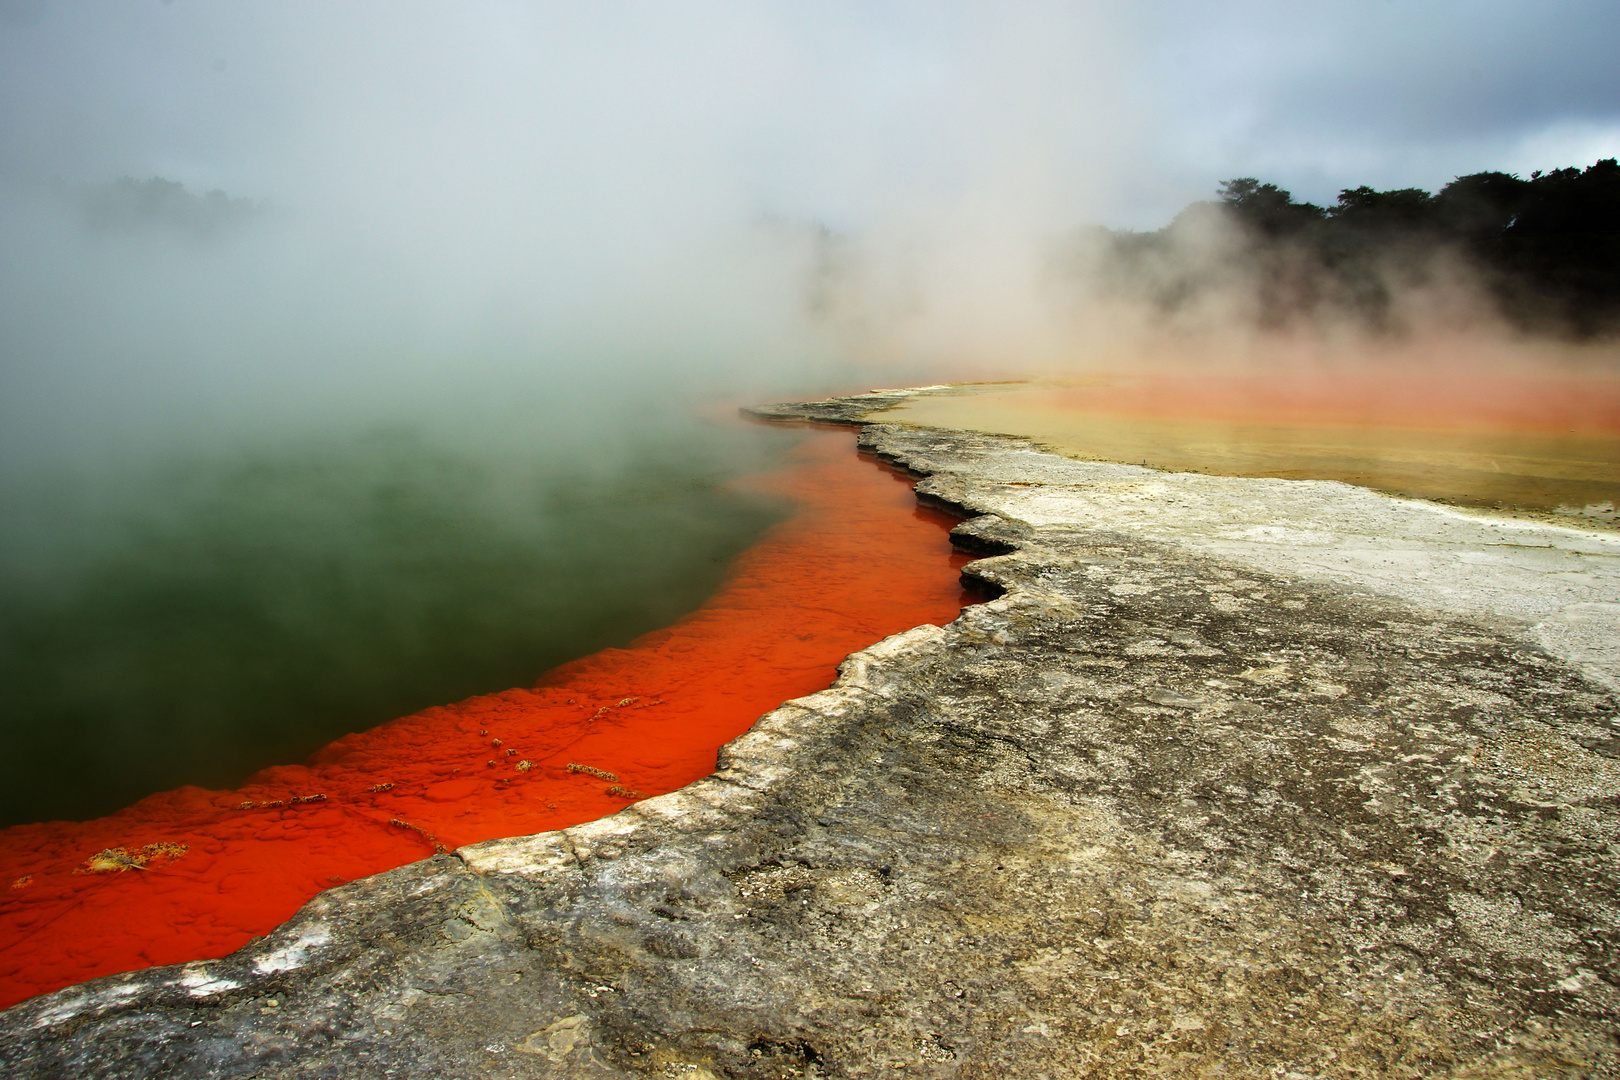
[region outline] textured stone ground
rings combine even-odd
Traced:
[[[927,475],[919,493],[977,514],[957,530],[962,545],[987,555],[965,571],[1002,595],[944,628],[922,627],[851,657],[834,689],[783,706],[725,749],[714,777],[567,832],[492,842],[331,890],[275,934],[228,959],[99,980],[0,1013],[0,1074],[22,1077],[685,1077],[1619,1076],[1620,732],[1607,606],[1619,604],[1609,540],[1596,534],[1462,515],[1336,486],[1189,478],[1073,462],[992,437],[877,426],[862,433],[870,449]],[[850,421],[896,396],[775,411]],[[1378,550],[1402,551],[1400,569],[1379,571]],[[1546,581],[1527,592],[1513,583],[1540,566]]]

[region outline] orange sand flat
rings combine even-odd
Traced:
[[[1138,417],[1190,418],[1252,424],[1329,424],[1365,427],[1598,434],[1620,433],[1620,378],[1531,376],[1449,369],[1410,371],[1328,371],[1203,375],[1150,375],[1101,379],[1091,384],[1047,391],[1048,401],[1055,408]]]
[[[1611,375],[1527,375],[1459,370],[1324,370],[1244,374],[1199,373],[1116,375],[1069,384],[1019,384],[962,388],[952,395],[918,397],[874,419],[1026,436],[1076,458],[1144,464],[1167,470],[1306,479],[1338,480],[1402,494],[1472,505],[1573,513],[1591,507],[1597,521],[1612,523],[1620,495],[1620,379]]]
[[[514,689],[428,710],[337,741],[302,765],[273,767],[229,793],[189,787],[152,796],[117,814],[89,822],[33,824],[0,830],[0,1003],[0,1007],[96,976],[149,966],[223,956],[280,924],[320,890],[469,843],[566,827],[613,813],[633,799],[672,791],[714,770],[716,749],[781,702],[827,687],[845,655],[916,624],[949,622],[972,597],[961,590],[956,573],[967,557],[952,552],[946,533],[953,520],[917,506],[908,479],[855,455],[848,431],[814,431],[788,468],[751,482],[755,488],[797,499],[797,513],[737,560],[727,584],[699,611],[667,629],[559,668],[533,689]],[[145,868],[74,873],[93,855],[115,846],[133,855],[150,844],[189,845],[178,857],[154,848]],[[571,762],[612,776],[567,770]]]

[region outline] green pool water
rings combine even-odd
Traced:
[[[410,428],[391,428],[204,454],[176,455],[97,480],[33,476],[7,481],[0,549],[0,824],[92,817],[177,785],[229,786],[269,764],[298,761],[331,739],[431,705],[531,682],[551,667],[668,624],[699,605],[721,582],[729,562],[787,510],[727,486],[732,477],[767,466],[797,436],[784,431],[696,423],[616,446],[606,457],[555,446],[475,448]]]

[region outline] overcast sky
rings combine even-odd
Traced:
[[[1582,164],[1620,150],[1620,5],[1600,0],[1345,0],[1332,4],[1249,2],[1044,3],[765,2],[353,4],[270,2],[0,0],[0,157],[8,174],[90,180],[155,174],[277,201],[347,197],[385,182],[413,197],[539,185],[538,194],[658,213],[701,199],[692,182],[739,210],[854,222],[919,198],[953,199],[972,187],[1040,194],[1049,213],[1147,225],[1233,173],[1273,176],[1320,200],[1353,183],[1438,185],[1459,172]]]
[[[458,367],[680,364],[734,374],[751,362],[782,372],[836,348],[793,324],[819,231],[863,239],[877,312],[935,318],[934,329],[888,350],[912,358],[1002,347],[1033,319],[1035,266],[1049,239],[1086,222],[1152,228],[1229,176],[1260,175],[1320,202],[1353,185],[1437,187],[1460,173],[1496,168],[1524,173],[1620,155],[1620,5],[1610,0],[1392,0],[1066,3],[753,0],[369,3],[227,0],[0,0],[0,323],[0,388],[38,417],[52,380],[126,401],[143,381],[218,401],[403,386]],[[279,228],[203,250],[129,239],[86,241],[66,221],[43,225],[41,192],[55,177],[72,193],[123,178],[160,177],[262,203]]]

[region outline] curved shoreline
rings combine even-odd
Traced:
[[[1599,616],[1561,637],[1536,610],[1493,611],[1511,584],[1466,595],[1434,575],[1465,552],[1461,538],[1414,563],[1411,537],[1341,563],[1286,554],[1343,550],[1285,535],[1325,511],[1339,524],[1457,526],[1443,511],[1320,482],[1169,478],[1142,468],[1075,463],[1005,438],[875,424],[861,444],[925,478],[918,493],[978,514],[955,530],[964,547],[989,554],[962,571],[1004,591],[945,627],[920,626],[849,657],[834,688],[783,705],[723,749],[715,775],[586,826],[474,846],[325,892],[267,939],[223,960],[102,979],[0,1013],[0,1061],[11,1075],[275,1075],[750,1076],[1131,1074],[1165,1068],[1256,1076],[1282,1066],[1321,1075],[1431,1075],[1495,1069],[1578,1076],[1614,1063],[1620,873],[1610,854],[1620,793],[1620,736],[1605,612],[1620,602],[1605,538],[1528,522],[1494,554],[1531,559],[1525,572],[1572,588],[1569,572],[1535,560],[1594,562],[1586,600],[1561,594],[1555,610]],[[1208,528],[1257,493],[1299,511],[1221,535]],[[770,416],[858,422],[871,398],[765,409]],[[1403,571],[1368,575],[1390,551],[1403,551]],[[1484,577],[1464,559],[1464,585]]]
[[[795,512],[730,563],[724,580],[699,608],[660,630],[550,670],[539,683],[430,708],[331,743],[301,765],[273,766],[236,791],[189,789],[160,793],[105,818],[0,829],[0,863],[12,888],[0,893],[0,1008],[101,975],[225,956],[284,922],[323,890],[474,842],[563,828],[609,815],[633,800],[672,791],[713,771],[716,749],[782,701],[823,689],[846,654],[891,632],[955,617],[966,599],[955,578],[961,561],[947,538],[954,516],[918,517],[910,479],[855,452],[853,432],[824,428],[807,435],[781,466],[748,481],[755,489],[794,499]],[[154,850],[168,855],[133,873],[121,866]]]

